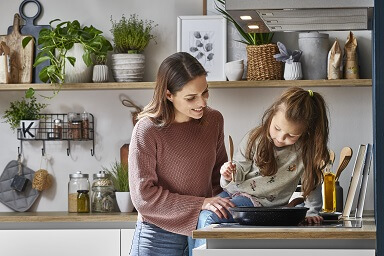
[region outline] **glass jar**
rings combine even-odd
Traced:
[[[80,213],[89,213],[90,211],[90,203],[89,196],[88,194],[89,190],[78,190],[77,201],[77,212]]]
[[[113,182],[110,180],[110,176],[104,171],[99,171],[98,173],[93,175],[92,189],[91,206],[92,212],[112,212],[114,208],[114,197],[115,199]]]
[[[68,112],[68,138],[71,139],[80,139],[82,138],[81,133],[81,126],[82,122],[79,114],[77,113],[70,112],[69,114]]]
[[[82,138],[85,139],[89,139],[89,114],[86,112],[85,112],[81,114],[82,126]]]
[[[62,120],[58,119],[56,119],[54,120],[53,133],[53,137],[56,139],[61,139],[62,135]]]
[[[78,212],[78,205],[77,201],[78,199],[78,190],[88,190],[88,192],[90,188],[90,184],[88,179],[89,175],[87,174],[82,174],[81,171],[77,171],[76,173],[72,174],[69,175],[70,181],[69,179],[68,186],[68,212]]]

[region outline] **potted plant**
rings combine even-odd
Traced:
[[[113,48],[109,41],[105,38],[103,37],[101,38],[100,39],[100,44],[98,50],[94,51],[95,65],[93,68],[93,72],[92,81],[95,82],[107,82],[108,80],[108,66],[106,65],[108,52],[113,50]]]
[[[215,6],[216,10],[222,14],[229,22],[233,24],[243,39],[241,40],[237,40],[238,42],[246,44],[247,56],[247,80],[278,80],[282,78],[282,64],[276,61],[273,57],[274,54],[278,53],[278,49],[276,44],[272,43],[273,33],[260,33],[246,32],[232,17],[225,9],[225,0],[215,0]]]
[[[116,192],[115,192],[117,203],[121,212],[132,212],[134,208],[130,195],[129,189],[128,166],[117,161],[115,161],[111,166],[110,168],[103,167],[103,170],[108,174],[109,174],[114,185]]]
[[[20,138],[35,139],[40,122],[41,114],[40,116],[40,111],[46,108],[47,104],[40,103],[36,101],[36,97],[33,95],[27,95],[20,100],[14,101],[10,103],[10,107],[6,110],[2,118],[6,120],[4,121],[9,124],[12,130],[14,131],[20,127],[20,135],[19,133]]]
[[[287,80],[298,80],[302,79],[302,70],[300,60],[301,54],[302,56],[302,51],[300,50],[296,50],[292,51],[286,48],[286,46],[282,43],[277,41],[277,45],[279,49],[280,53],[274,55],[274,58],[278,61],[284,62],[285,63],[284,74],[284,79]]]
[[[152,33],[152,31],[157,25],[151,20],[140,20],[136,14],[132,14],[128,19],[123,15],[121,19],[118,21],[111,20],[112,25],[111,32],[113,36],[115,54],[112,54],[112,72],[114,79],[118,82],[127,82],[142,81],[143,79],[145,63],[145,57],[143,53],[144,49],[146,48],[150,41],[155,39],[155,37]]]
[[[113,49],[111,43],[103,36],[101,31],[92,26],[81,26],[78,20],[61,22],[54,27],[52,24],[61,20],[55,19],[50,22],[50,28],[44,28],[39,32],[38,44],[41,51],[36,57],[34,67],[49,60],[49,65],[44,67],[39,73],[39,77],[41,81],[60,85],[66,82],[90,82],[92,77],[92,69],[91,65],[95,63],[92,58],[93,55],[103,56]],[[24,47],[32,38],[32,37],[26,37],[22,43]]]

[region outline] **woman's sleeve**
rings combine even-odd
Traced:
[[[129,181],[132,200],[135,207],[145,220],[160,227],[168,231],[189,236],[191,235],[191,231],[195,229],[199,213],[205,197],[201,197],[182,195],[176,193],[172,193],[168,190],[158,185],[158,177],[156,171],[156,142],[150,134],[145,134],[134,129],[130,145],[129,158]]]
[[[226,151],[224,140],[224,120],[222,116],[223,115],[220,115],[220,119],[218,123],[219,134],[217,144],[216,161],[212,174],[212,195],[215,196],[223,191],[222,187],[220,185],[220,176],[221,178],[220,170],[221,166],[227,161],[228,161],[228,157]]]

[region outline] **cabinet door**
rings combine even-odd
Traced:
[[[89,229],[73,230],[67,229],[69,230],[0,230],[0,255],[25,256],[79,256],[89,255],[96,256],[120,256],[120,229]]]
[[[129,256],[130,251],[133,238],[135,229],[121,229],[121,243],[120,241],[121,247],[121,256]]]
[[[375,250],[364,250],[356,249],[352,250],[336,249],[329,250],[325,249],[272,249],[205,249],[200,247],[193,250],[192,256],[218,256],[216,255],[225,256],[231,256],[235,255],[250,256],[260,255],[267,256],[296,256],[300,255],[321,256],[375,256]]]

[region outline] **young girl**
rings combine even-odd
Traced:
[[[190,54],[183,52],[179,52],[167,57],[161,64],[158,71],[155,90],[152,100],[139,115],[139,120],[136,124],[133,131],[129,151],[129,182],[131,190],[132,201],[138,212],[138,219],[132,244],[130,255],[153,256],[175,255],[179,256],[188,255],[188,238],[196,226],[200,211],[205,209],[214,212],[221,217],[227,217],[227,209],[235,206],[229,199],[215,196],[222,191],[220,184],[220,167],[227,161],[227,157],[224,143],[223,118],[219,112],[206,106],[209,95],[206,77],[207,73],[201,64]]]
[[[323,220],[318,214],[322,205],[321,192],[322,170],[329,159],[327,144],[329,131],[326,105],[323,98],[319,93],[294,87],[285,91],[278,100],[267,109],[263,116],[261,125],[250,131],[242,140],[232,162],[226,162],[221,168],[221,186],[226,190],[218,196],[227,197],[237,206],[273,207],[286,205],[294,192],[300,180],[302,184],[301,188],[305,202],[305,206],[309,208],[306,219],[307,223],[317,223]],[[197,229],[214,223],[233,222],[233,217],[221,218],[209,211],[202,211],[200,215]],[[198,239],[193,247],[197,247],[206,242],[202,239]]]

